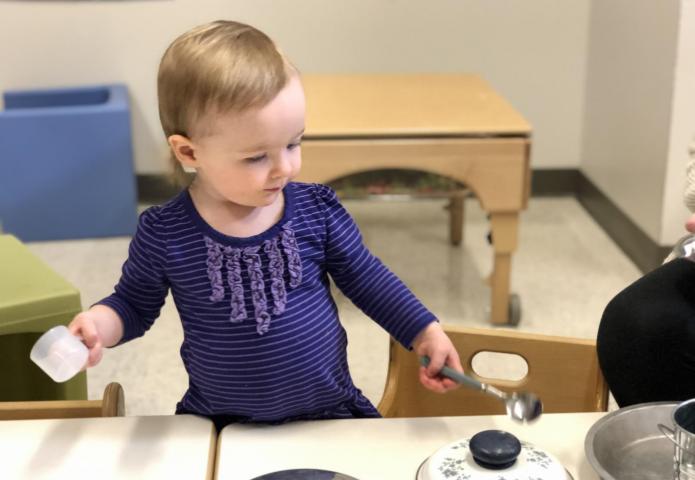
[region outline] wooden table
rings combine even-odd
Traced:
[[[409,169],[433,172],[462,182],[475,193],[483,208],[490,216],[494,253],[493,271],[490,278],[491,292],[491,323],[496,324],[509,324],[511,257],[517,246],[519,214],[527,205],[530,186],[529,158],[531,126],[482,79],[473,75],[303,75],[307,100],[307,128],[302,147],[303,165],[298,181],[325,182],[358,172],[382,169]]]
[[[529,442],[554,455],[576,480],[594,480],[598,478],[586,459],[584,452],[584,439],[589,429],[605,413],[580,413],[576,414],[546,414],[533,425],[520,425],[503,416],[446,417],[334,420],[292,423],[278,426],[231,425],[224,428],[219,436],[216,473],[216,480],[248,480],[270,472],[295,468],[314,468],[341,472],[361,480],[414,480],[419,465],[435,451],[449,443],[487,429],[501,429],[511,432],[521,440]]]
[[[212,478],[216,438],[214,426],[209,420],[189,415],[167,416],[128,417],[0,421],[0,478],[5,479],[95,480],[143,478],[169,480],[175,479],[200,480]]]

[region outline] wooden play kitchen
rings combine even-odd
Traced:
[[[491,294],[491,324],[518,324],[521,311],[518,297],[510,293],[511,258],[518,245],[519,214],[527,205],[530,187],[529,160],[532,128],[519,113],[478,76],[458,74],[408,75],[303,75],[307,101],[307,127],[303,143],[303,166],[298,181],[325,182],[359,172],[384,169],[406,169],[432,172],[460,181],[473,191],[490,218],[494,253],[493,270],[490,278]],[[452,199],[452,215],[463,216],[462,199]]]

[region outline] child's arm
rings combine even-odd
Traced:
[[[113,346],[143,335],[150,327],[159,314],[169,289],[169,285],[165,270],[167,254],[166,243],[161,234],[162,229],[158,216],[158,207],[153,207],[143,212],[140,217],[137,230],[130,244],[128,257],[122,268],[122,275],[112,294],[98,302],[88,310],[77,315],[68,327],[74,334],[81,336],[90,351],[88,362],[89,368],[99,362],[104,348]]]
[[[96,304],[88,310],[77,315],[68,326],[71,333],[82,338],[89,351],[87,367],[91,367],[97,364],[101,360],[104,347],[110,347],[117,344],[121,339],[123,335],[123,322],[116,312],[108,306]]]
[[[338,288],[357,306],[406,348],[411,348],[414,338],[430,323],[436,320],[436,316],[421,303],[396,275],[391,272],[382,262],[369,251],[363,243],[361,234],[353,219],[339,202],[333,190],[323,185],[317,185],[317,194],[322,204],[320,210],[325,222],[325,267]]]
[[[419,373],[420,382],[427,388],[438,393],[442,393],[457,388],[458,384],[451,379],[438,375],[444,364],[455,370],[463,372],[458,354],[450,340],[438,322],[432,322],[418,334],[413,342],[413,348],[418,357],[429,356],[430,360],[428,367],[421,366]]]
[[[462,371],[458,356],[453,346],[434,316],[390,270],[364,246],[359,230],[347,211],[342,207],[335,194],[329,187],[318,185],[317,192],[323,204],[322,212],[325,216],[326,234],[326,268],[340,290],[357,306],[380,325],[407,349],[413,347],[418,355],[428,355],[432,359],[429,367],[420,370],[420,378],[424,386],[434,391],[443,392],[458,386],[452,381],[436,375],[444,364],[458,371]]]

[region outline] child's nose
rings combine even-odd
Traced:
[[[291,153],[287,152],[282,152],[277,158],[275,165],[274,172],[274,176],[280,177],[290,175],[292,168],[292,162]]]

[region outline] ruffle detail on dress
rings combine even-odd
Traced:
[[[207,272],[211,287],[210,301],[217,302],[224,300],[225,290],[222,270],[226,268],[226,282],[230,292],[230,322],[239,323],[250,316],[246,309],[242,262],[246,267],[245,271],[248,278],[253,309],[253,317],[256,322],[256,330],[259,335],[267,334],[271,321],[265,287],[261,246],[268,260],[267,265],[270,281],[270,291],[272,298],[272,315],[280,315],[286,310],[287,298],[287,289],[285,279],[285,264],[287,267],[289,288],[293,289],[300,285],[302,280],[302,266],[297,243],[290,221],[284,225],[278,237],[266,240],[259,246],[236,248],[221,245],[208,237],[204,237],[207,253]]]
[[[282,226],[281,240],[285,254],[288,260],[288,269],[290,276],[290,287],[295,288],[302,282],[302,268],[301,259],[299,255],[299,249],[294,234],[294,232],[291,228],[291,221]]]
[[[264,242],[264,250],[269,259],[269,269],[271,277],[271,291],[274,303],[273,314],[277,315],[281,314],[285,311],[286,303],[286,291],[283,277],[284,273],[284,262],[278,244],[278,239],[274,238]]]
[[[212,293],[209,297],[210,301],[215,302],[222,300],[224,296],[224,289],[221,270],[223,261],[222,247],[207,237],[205,237],[205,242],[207,249],[207,274],[210,281]]]
[[[243,248],[243,259],[247,266],[247,270],[250,280],[252,301],[254,308],[254,315],[257,324],[256,329],[261,336],[268,331],[270,323],[270,316],[267,311],[267,301],[264,289],[263,273],[261,269],[261,260],[258,252],[261,247],[256,246]]]
[[[237,323],[247,318],[244,302],[244,291],[242,282],[240,261],[241,251],[230,247],[225,247],[224,252],[226,260],[227,276],[227,280],[231,293],[231,299],[230,304],[231,308],[230,319],[233,323]]]

